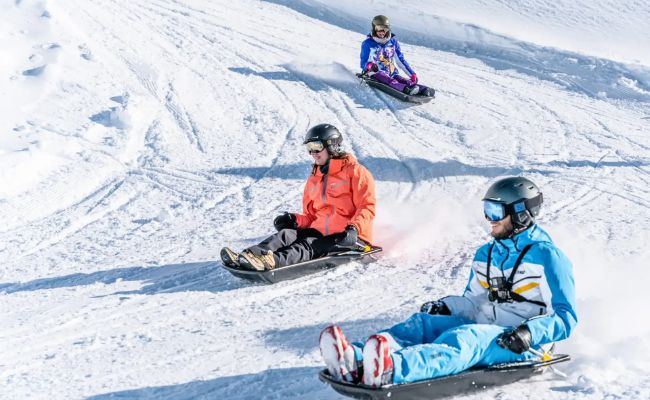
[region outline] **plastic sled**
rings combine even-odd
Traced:
[[[544,361],[527,361],[495,365],[487,367],[475,367],[458,374],[416,382],[396,385],[387,385],[379,388],[375,388],[335,380],[326,369],[319,373],[320,380],[332,386],[335,391],[345,396],[357,399],[372,400],[422,400],[439,399],[466,393],[475,392],[488,388],[512,383],[542,373],[547,366],[571,360],[569,355],[554,355],[552,360]]]
[[[372,255],[381,251],[382,247],[372,246],[365,246],[367,247],[351,250],[345,250],[341,252],[328,255],[320,258],[266,271],[253,271],[222,265],[226,270],[235,276],[241,278],[254,282],[269,283],[275,283],[281,281],[295,279],[307,275],[334,268],[342,264],[352,261],[370,262],[375,259]]]
[[[432,96],[428,96],[424,94],[419,93],[415,95],[409,95],[395,89],[381,82],[372,79],[369,75],[357,73],[356,76],[369,85],[403,101],[422,104],[427,103],[432,100],[435,96],[435,91],[433,88],[429,88],[430,91],[433,91],[434,95]]]

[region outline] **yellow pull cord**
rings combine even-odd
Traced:
[[[539,351],[532,348],[530,348],[529,351],[534,354],[538,356],[543,361],[549,361],[553,359],[553,357],[547,352],[543,353]],[[558,370],[554,367],[553,366],[549,366],[552,371],[559,376],[560,376],[564,378],[568,378],[568,375]]]

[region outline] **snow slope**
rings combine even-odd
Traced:
[[[198,0],[86,1],[0,0],[0,266],[0,398],[109,399],[272,398],[341,398],[315,377],[322,365],[317,347],[318,332],[329,323],[338,322],[355,340],[407,317],[425,301],[464,289],[474,249],[488,238],[479,200],[490,182],[500,176],[524,174],[540,185],[547,200],[540,220],[575,264],[580,323],[573,337],[557,346],[575,359],[563,367],[568,380],[549,375],[466,398],[560,398],[565,399],[650,398],[650,322],[645,311],[650,213],[650,103],[647,20],[650,7],[642,2],[492,2],[469,0],[460,8],[449,2],[404,1],[388,12],[389,1],[214,1]],[[350,264],[322,274],[270,286],[250,285],[221,270],[217,255],[223,244],[242,249],[270,233],[274,214],[298,209],[310,161],[301,144],[305,130],[320,122],[332,122],[344,132],[346,145],[375,175],[379,202],[376,229],[377,242],[386,248],[380,261],[369,265]],[[370,18],[378,12],[390,14],[408,59],[422,81],[437,88],[438,99],[421,107],[400,103],[357,82],[358,52]]]

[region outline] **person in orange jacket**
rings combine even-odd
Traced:
[[[238,253],[225,246],[221,251],[221,257],[224,265],[244,269],[262,271],[281,267],[321,257],[338,248],[351,248],[361,244],[370,244],[372,240],[372,226],[375,214],[376,201],[374,180],[370,172],[350,154],[343,151],[341,145],[343,137],[340,131],[332,124],[319,124],[308,130],[304,142],[314,161],[311,174],[307,180],[303,194],[303,213],[284,213],[274,219],[274,225],[278,232],[270,236],[261,242]]]

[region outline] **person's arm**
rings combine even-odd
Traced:
[[[360,58],[360,66],[362,71],[364,71],[368,62],[372,60],[369,60],[370,56],[370,45],[368,41],[369,40],[364,40],[361,47]]]
[[[410,66],[401,50],[401,47],[398,40],[395,38],[393,38],[395,45],[395,53],[401,63],[408,72],[410,76],[411,75],[415,74],[415,71]]]
[[[531,318],[525,322],[531,333],[531,346],[536,346],[561,340],[568,338],[577,323],[577,319],[574,280],[571,263],[561,251],[553,246],[543,246],[542,251],[546,287],[542,292],[545,303],[551,305],[552,310],[549,314]]]
[[[364,228],[371,225],[375,216],[376,199],[375,192],[375,186],[374,179],[369,171],[358,163],[352,171],[351,181],[352,199],[355,206],[356,210],[349,223],[355,226],[361,237],[364,236]]]

